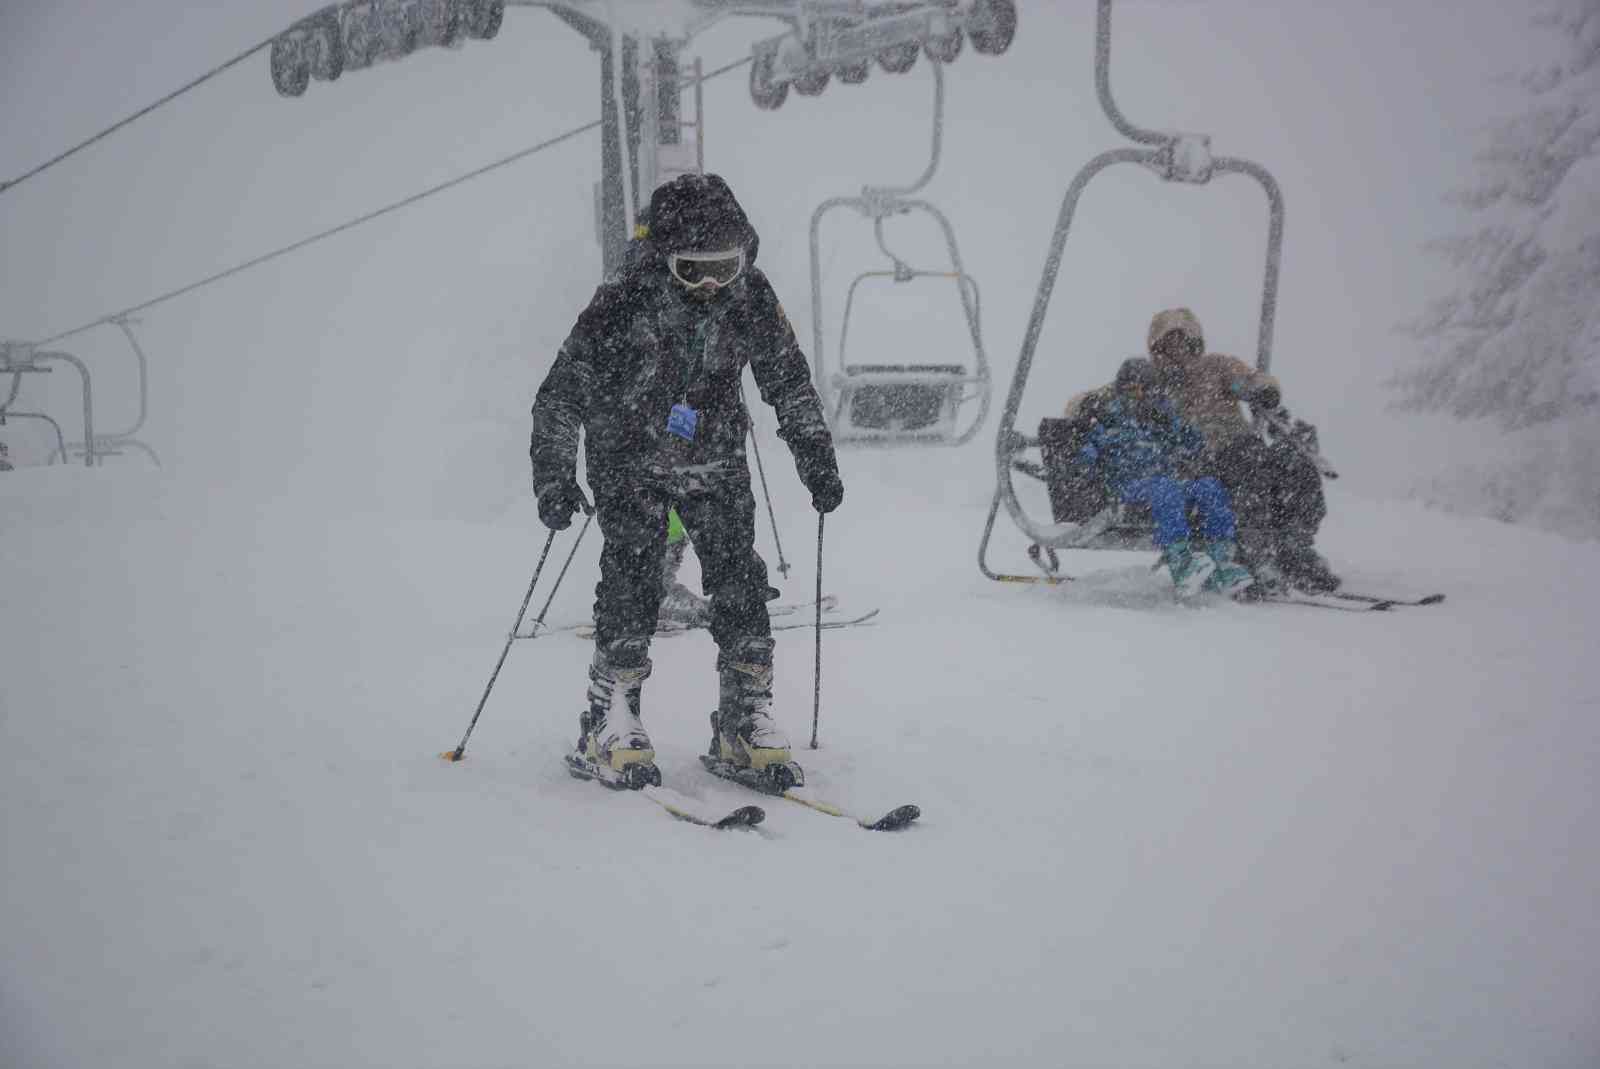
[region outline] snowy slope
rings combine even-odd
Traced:
[[[933,501],[937,487],[888,477],[889,460],[852,454],[845,463],[851,496],[829,529],[827,583],[850,606],[883,605],[880,626],[826,635],[821,751],[802,755],[819,793],[868,808],[916,799],[927,815],[912,831],[881,836],[775,801],[760,833],[712,833],[674,822],[649,804],[568,779],[558,759],[573,734],[588,646],[568,635],[517,644],[463,764],[439,761],[465,727],[543,541],[530,507],[492,527],[330,511],[305,498],[272,502],[109,472],[27,471],[3,484],[0,793],[4,824],[2,1062],[21,1066],[676,1065],[1593,1065],[1600,862],[1592,848],[1600,758],[1600,681],[1586,662],[1596,629],[1596,550],[1496,525],[1337,495],[1326,545],[1357,586],[1450,594],[1446,605],[1389,615],[1227,605],[1180,609],[1138,556],[1069,558],[1069,567],[1110,569],[1053,593],[989,584],[971,562],[985,503]],[[753,799],[697,769],[714,684],[708,638],[661,640],[645,704],[669,783],[715,810]],[[780,639],[778,710],[797,739],[810,729],[812,635],[803,630]],[[784,514],[794,597],[814,582],[804,509]],[[581,617],[595,571],[583,551],[549,618]]]
[[[1503,43],[1488,0],[1450,19],[1422,4],[1118,4],[1116,92],[1135,122],[1215,134],[1217,150],[1262,159],[1282,181],[1290,209],[1275,368],[1343,471],[1322,544],[1354,587],[1450,595],[1446,605],[1380,616],[1267,607],[1177,608],[1145,555],[1067,556],[1088,580],[1054,592],[990,584],[974,561],[991,492],[994,419],[965,450],[844,457],[848,499],[828,523],[824,583],[849,608],[882,607],[878,626],[825,636],[821,751],[800,754],[820,795],[869,809],[917,800],[926,817],[904,835],[880,836],[777,802],[759,833],[711,834],[565,776],[589,649],[570,635],[517,644],[462,765],[439,761],[465,729],[545,539],[526,493],[527,403],[600,270],[589,215],[598,146],[584,139],[147,314],[139,329],[152,358],[150,439],[168,468],[27,469],[0,484],[0,1066],[1119,1065],[1593,1066],[1600,1059],[1597,810],[1596,548],[1378,499],[1456,447],[1450,433],[1382,412],[1397,320],[1417,308],[1422,240],[1460,163],[1428,147],[1480,121],[1469,94]],[[514,11],[497,43],[387,64],[285,103],[253,63],[0,200],[0,336],[37,338],[184,284],[594,119],[594,55],[543,12]],[[1004,392],[1063,188],[1084,161],[1117,142],[1093,101],[1090,5],[1038,4],[1006,58],[965,57],[950,69],[945,165],[931,187],[984,291],[985,336]],[[1192,303],[1222,350],[1251,350],[1263,212],[1252,188],[1165,190],[1138,174],[1086,194],[1019,427],[1111,374],[1160,305]],[[708,161],[730,179],[762,232],[762,262],[811,350],[806,224],[821,199],[916,176],[926,159],[929,86],[924,67],[756,114],[738,74],[708,85]],[[284,21],[252,0],[195,6],[136,1],[61,17],[4,67],[0,139],[20,162],[42,160]],[[670,784],[712,810],[755,801],[697,768],[714,691],[710,641],[691,635],[659,643],[645,710]],[[795,600],[814,587],[815,522],[768,416],[757,414]],[[932,298],[882,306],[851,328],[864,361],[961,334]],[[105,329],[70,339],[95,372],[97,419],[130,420],[130,356]],[[797,741],[810,735],[813,636],[796,630],[779,639],[779,716]],[[829,317],[874,248],[860,220],[824,232]],[[549,612],[554,622],[587,616],[599,546],[592,532]],[[75,425],[75,379],[29,382],[27,400]],[[740,25],[705,35],[708,66],[740,56],[768,27]],[[1023,568],[1021,538],[1002,520],[994,560]],[[894,234],[895,247],[920,262],[937,260],[927,233]],[[13,425],[6,437],[25,464],[44,448]]]

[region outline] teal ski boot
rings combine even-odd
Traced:
[[[1241,594],[1256,582],[1255,575],[1236,561],[1237,549],[1235,543],[1227,540],[1208,543],[1203,551],[1215,563],[1215,569],[1204,583],[1204,590],[1220,593],[1231,597]]]
[[[1208,554],[1193,552],[1188,541],[1179,541],[1167,546],[1163,552],[1163,559],[1167,565],[1179,598],[1187,599],[1199,595],[1218,566]]]

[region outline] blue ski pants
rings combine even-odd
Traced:
[[[1155,541],[1160,548],[1191,538],[1188,510],[1191,504],[1195,507],[1200,527],[1200,536],[1208,541],[1232,540],[1235,536],[1236,522],[1227,491],[1215,477],[1208,477],[1192,480],[1182,480],[1169,476],[1156,476],[1131,481],[1120,488],[1119,496],[1125,503],[1146,505],[1150,508],[1156,529]]]

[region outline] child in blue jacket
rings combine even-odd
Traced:
[[[1111,493],[1124,503],[1149,506],[1155,525],[1155,538],[1180,596],[1191,596],[1207,589],[1234,595],[1255,582],[1250,572],[1235,562],[1235,518],[1227,492],[1215,477],[1184,478],[1179,474],[1201,457],[1205,444],[1200,433],[1180,421],[1171,402],[1159,393],[1155,366],[1149,359],[1137,358],[1124,361],[1079,454],[1079,460],[1103,479]],[[1194,506],[1199,526],[1198,540],[1190,530],[1189,509]]]

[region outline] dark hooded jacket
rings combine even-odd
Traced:
[[[574,477],[579,427],[587,431],[586,456],[590,485],[617,480],[633,485],[664,463],[714,464],[734,460],[743,466],[743,442],[750,424],[740,391],[744,367],[751,366],[762,399],[776,410],[780,434],[794,454],[802,481],[811,489],[819,477],[837,471],[832,444],[806,360],[770,283],[754,264],[758,243],[754,230],[726,184],[715,176],[690,176],[658,189],[650,204],[648,236],[636,244],[622,269],[601,285],[560,350],[535,399],[530,452],[535,492],[540,494]],[[746,266],[740,278],[709,300],[697,300],[670,278],[665,259],[670,252],[736,247],[745,248]],[[681,401],[699,412],[699,425],[692,447],[667,434],[669,413]]]

